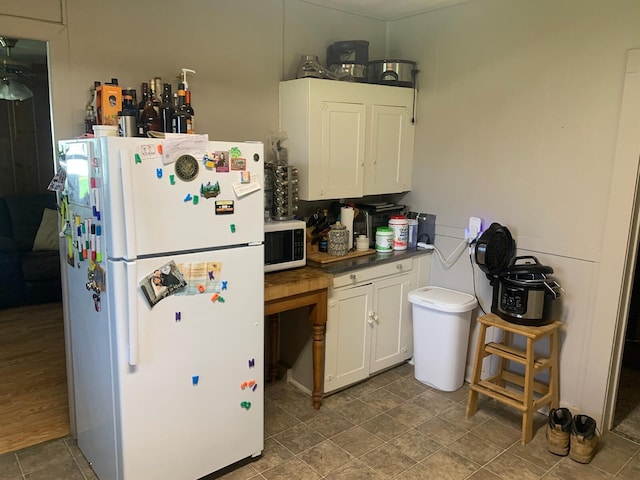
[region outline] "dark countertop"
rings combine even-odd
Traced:
[[[409,258],[420,255],[431,254],[434,250],[420,249],[412,248],[414,249],[399,250],[388,253],[378,253],[346,260],[334,262],[323,266],[313,263],[308,263],[308,267],[315,268],[332,275],[340,274],[360,269],[374,266]]]

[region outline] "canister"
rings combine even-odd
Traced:
[[[392,229],[393,233],[393,250],[406,250],[408,243],[408,223],[406,217],[402,216],[393,216],[389,219],[388,226]]]
[[[365,235],[359,235],[356,239],[356,250],[359,251],[367,251],[369,248],[369,240],[367,236]]]
[[[392,228],[388,227],[378,227],[376,230],[376,241],[375,243],[376,251],[380,253],[387,253],[392,252],[393,248],[393,244],[394,232]]]
[[[331,228],[328,233],[328,254],[335,256],[342,256],[346,255],[349,249],[348,246],[348,242],[349,232],[346,227],[339,222],[336,222]]]
[[[408,248],[417,248],[418,226],[418,219],[408,219]]]

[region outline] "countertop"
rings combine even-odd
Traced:
[[[331,263],[324,266],[308,264],[307,268],[313,268],[332,275],[340,274],[364,268],[409,258],[420,255],[431,254],[433,250],[420,249],[412,248],[414,249],[399,250],[388,253],[377,253],[369,255]]]
[[[332,285],[333,275],[320,269],[309,267],[307,266],[288,270],[266,273],[264,276],[264,301],[267,302],[304,293],[327,288]]]

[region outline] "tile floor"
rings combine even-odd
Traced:
[[[412,366],[405,364],[325,399],[319,412],[312,409],[310,398],[284,381],[266,387],[265,412],[265,449],[261,457],[222,476],[225,480],[305,480],[316,479],[339,480],[425,479],[444,480],[523,480],[546,479],[550,480],[601,479],[637,480],[640,476],[640,444],[611,432],[601,440],[598,452],[590,465],[583,465],[547,452],[544,436],[545,415],[537,415],[534,427],[536,435],[526,447],[520,446],[520,415],[515,411],[481,395],[479,412],[467,421],[464,416],[468,390],[466,386],[453,393],[440,392],[414,381]],[[96,480],[95,476],[72,439],[68,437],[0,456],[0,480]]]

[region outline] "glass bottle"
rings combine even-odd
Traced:
[[[143,128],[141,123],[142,113],[149,94],[148,83],[144,82],[141,85],[141,99],[138,105],[138,136],[144,136]]]
[[[154,78],[151,78],[149,84],[148,85],[149,92],[149,96],[151,99],[154,108],[158,114],[159,116],[160,112],[160,100],[157,96],[161,93],[160,92],[156,90],[155,82]]]
[[[152,95],[148,94],[143,109],[140,119],[141,131],[142,135],[140,136],[146,137],[149,131],[161,131],[162,127],[158,113],[154,108]]]
[[[184,86],[181,82],[178,87],[178,104],[175,111],[173,115],[173,133],[188,133],[188,131],[191,127],[191,118],[185,107],[185,93]]]
[[[190,127],[187,128],[187,133],[191,134],[195,133],[195,125],[194,110],[191,105],[191,93],[188,89],[185,92],[185,110],[189,113],[191,121],[190,122]]]
[[[162,102],[160,108],[160,114],[163,132],[173,132],[172,122],[173,120],[173,115],[175,110],[173,105],[171,89],[171,85],[166,83],[165,83],[163,87]]]
[[[87,105],[86,109],[84,122],[85,128],[85,133],[89,134],[93,134],[93,126],[96,125],[96,114],[93,105]]]

